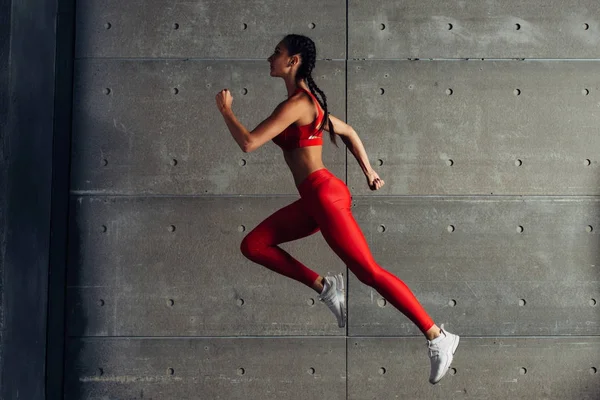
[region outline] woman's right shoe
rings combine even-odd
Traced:
[[[346,310],[344,286],[344,279],[342,274],[336,274],[338,275],[324,277],[324,288],[319,296],[319,300],[325,303],[335,315],[337,319],[339,328],[343,328],[346,324],[347,314]]]
[[[440,336],[431,341],[427,340],[431,369],[429,381],[430,383],[435,384],[441,380],[447,372],[453,360],[453,356],[459,344],[459,336],[451,333],[444,330],[444,326],[442,323],[440,331]]]

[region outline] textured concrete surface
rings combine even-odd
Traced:
[[[78,0],[77,7],[76,58],[103,58],[112,57],[155,58],[266,59],[272,52],[278,41],[288,33],[298,33],[319,38],[318,59],[346,59],[346,0],[306,0],[301,3],[272,0],[246,0],[242,3],[235,0],[188,0],[166,3],[160,0],[136,0],[124,2],[117,0]]]
[[[66,382],[66,398],[71,399],[203,399],[226,400],[234,398],[276,400],[282,399],[299,400],[323,398],[341,400],[346,398],[346,338],[300,338],[210,338],[178,339],[81,339],[71,341],[67,350],[69,355],[68,370],[77,372],[68,375]]]
[[[600,100],[598,60],[578,60],[599,57],[600,27],[597,2],[432,2],[312,2],[307,3],[186,1],[169,4],[157,1],[83,1],[77,3],[69,258],[67,280],[67,351],[66,398],[349,399],[595,399],[599,397],[598,230],[600,226],[598,136]],[[408,320],[347,271],[349,326],[341,330],[313,291],[242,258],[238,247],[244,235],[272,212],[299,198],[279,149],[272,144],[246,155],[237,148],[214,105],[215,92],[226,87],[233,91],[235,115],[250,129],[266,117],[286,95],[281,81],[268,78],[266,57],[286,33],[306,33],[315,40],[319,51],[315,79],[327,94],[332,113],[356,127],[374,167],[387,183],[381,192],[369,192],[353,157],[325,142],[324,163],[349,186],[354,196],[353,212],[378,262],[407,283],[437,322],[463,337],[451,372],[437,387],[429,385],[426,342]],[[282,247],[321,273],[346,270],[318,234]]]
[[[354,216],[361,226],[376,259],[381,266],[405,281],[438,325],[445,322],[449,330],[478,336],[511,335],[547,336],[552,335],[600,335],[600,314],[598,309],[600,272],[600,241],[597,228],[600,224],[600,201],[594,197],[454,197],[360,197],[355,199]],[[376,292],[351,275],[349,285],[349,335],[390,336],[420,334],[415,326]]]
[[[354,194],[391,195],[467,194],[488,195],[510,194],[527,195],[596,195],[600,193],[600,159],[597,151],[600,147],[600,136],[596,134],[600,119],[600,85],[597,61],[395,61],[348,61],[348,121],[361,136],[372,160],[386,184],[383,189],[372,194],[364,183],[364,176],[355,162],[348,164],[349,185]]]
[[[383,0],[349,2],[348,13],[348,27],[349,59],[380,58],[600,58],[600,4],[593,0],[560,0],[525,2],[519,0],[483,1],[450,0],[441,2],[434,0],[412,0],[399,2]]]
[[[263,219],[278,209],[298,199],[298,197],[222,197],[202,198],[180,197],[139,198],[79,197],[73,201],[68,282],[68,333],[74,336],[226,336],[249,335],[344,335],[345,330],[339,329],[328,308],[317,300],[317,293],[301,284],[284,277],[246,259],[239,250],[242,238]],[[281,244],[282,248],[320,274],[345,271],[345,266],[327,246],[319,232],[303,240]]]
[[[429,370],[426,342],[420,338],[348,338],[348,399],[356,400],[401,399],[514,399],[522,400],[539,399],[579,399],[594,400],[598,398],[598,352],[600,341],[598,336],[570,338],[513,338],[501,337],[479,338],[462,338],[452,368],[435,387],[428,382]]]
[[[72,157],[72,191],[83,194],[175,194],[179,195],[230,194],[297,194],[291,175],[285,166],[281,150],[274,143],[268,143],[252,153],[243,153],[233,139],[215,105],[215,94],[223,88],[229,88],[233,96],[233,109],[239,119],[250,131],[270,115],[275,107],[288,96],[283,84],[269,76],[269,65],[266,61],[165,61],[79,60],[76,64]],[[345,120],[345,62],[320,61],[315,68],[314,77],[328,97],[329,112]],[[345,180],[345,148],[340,140],[338,149],[326,137],[324,141],[323,158],[326,167]]]

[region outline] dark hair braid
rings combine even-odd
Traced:
[[[324,117],[318,129],[322,131],[326,122],[328,122],[329,128],[330,140],[337,146],[335,134],[333,125],[329,119],[329,115],[326,95],[316,84],[312,76],[312,72],[315,66],[316,60],[316,47],[314,42],[306,36],[294,34],[286,35],[283,41],[290,56],[300,54],[302,61],[296,75],[296,80],[306,80],[310,90],[324,110]],[[321,95],[322,101],[317,96],[317,91]]]

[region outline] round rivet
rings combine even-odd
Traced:
[[[525,367],[521,367],[519,372],[520,372],[521,375],[525,375],[527,373],[527,369]]]
[[[381,233],[385,232],[386,229],[384,225],[380,225],[377,229],[379,233]]]
[[[108,22],[104,24],[105,29],[107,29],[107,30],[111,28],[112,26],[112,24]]]
[[[590,92],[589,89],[585,88],[587,89],[583,89],[582,92],[582,94],[585,96],[589,95]]]
[[[107,166],[108,164],[108,160],[106,159],[102,159],[101,163],[103,166]]]
[[[389,76],[389,75],[387,72],[385,75],[384,73],[384,78],[388,78]]]
[[[101,376],[105,373],[104,372],[103,368],[98,368],[97,370],[97,374],[100,376]]]
[[[310,298],[307,300],[307,304],[310,306],[314,305],[315,303],[315,302],[314,298]]]
[[[309,26],[310,29],[315,29],[316,25],[315,23],[310,23]]]
[[[209,350],[209,346],[204,346],[204,350],[207,351]]]
[[[248,91],[248,90],[247,88],[243,88],[241,92],[243,96],[244,95],[247,95]]]
[[[168,368],[167,373],[169,375],[174,375],[175,372],[173,368]]]
[[[240,299],[237,300],[237,305],[239,306],[243,306],[245,302],[244,301],[244,300],[240,298]]]
[[[238,163],[239,163],[240,166],[245,166],[247,163],[248,162],[244,159],[240,159]]]
[[[597,373],[597,368],[593,367],[591,367],[589,371],[590,374],[593,375]]]
[[[103,92],[105,95],[109,95],[111,93],[111,89],[109,88],[105,88],[103,91]]]
[[[525,306],[526,304],[526,300],[524,299],[520,299],[519,302],[519,306]]]
[[[246,228],[244,225],[240,225],[239,227],[238,225],[238,232],[245,232]]]
[[[380,30],[385,30],[386,26],[386,25],[382,23],[381,25],[380,23]]]
[[[522,164],[522,160],[518,159],[516,159],[514,164],[516,165],[514,166],[521,166]]]
[[[242,30],[246,30],[248,27],[249,26],[245,23],[243,23],[242,26]]]
[[[453,166],[454,162],[452,159],[448,159],[446,162],[447,165],[449,166]]]
[[[583,29],[585,30],[589,30],[589,26],[590,27],[588,23],[584,23],[583,25]]]
[[[352,207],[356,207],[356,203],[354,203],[353,202]]]
[[[515,28],[516,30],[520,30],[521,28],[521,26],[518,22],[516,25],[515,23]]]
[[[521,90],[517,88],[518,89],[514,89],[513,94],[516,96],[520,96],[521,94]]]
[[[173,88],[172,91],[173,94],[176,95],[179,93],[179,89],[177,88]]]
[[[517,232],[520,233],[522,233],[524,231],[524,227],[519,225],[517,228]]]
[[[105,233],[106,231],[107,233],[107,227],[106,225],[102,225],[101,227],[101,231]]]
[[[105,305],[105,301],[102,299],[101,298],[98,302],[98,304],[101,308],[102,307]]]
[[[176,30],[178,30],[180,26],[179,25],[178,23],[174,23],[173,25],[173,29]]]
[[[167,304],[169,307],[173,307],[174,305],[174,301],[173,299],[169,299],[167,300]]]
[[[179,162],[175,159],[172,159],[170,163],[172,166],[176,166],[178,163]]]
[[[457,303],[456,300],[452,299],[448,302],[448,305],[451,307],[455,307]]]
[[[457,371],[457,369],[455,368],[450,368],[449,371],[451,375],[456,375]]]
[[[383,375],[384,374],[386,373],[386,368],[382,367],[380,367],[379,370],[379,374]]]
[[[449,88],[446,90],[446,94],[448,95],[452,95],[453,93],[453,89]]]
[[[174,232],[176,229],[177,228],[173,225],[171,225],[167,228],[169,232]]]
[[[315,374],[315,369],[311,367],[311,368],[308,369],[308,374],[313,375]]]
[[[379,89],[379,94],[382,95],[385,93],[385,90],[382,88]]]
[[[591,165],[591,161],[590,159],[586,159],[584,162],[586,166],[590,166]]]
[[[594,307],[598,304],[597,303],[596,299],[592,299],[594,298],[590,299],[589,304],[590,306]]]
[[[243,368],[238,368],[237,372],[239,376],[240,375],[244,375],[245,373],[245,369]]]
[[[449,29],[447,30],[452,30],[453,28],[453,24],[449,23],[447,27]]]
[[[383,308],[384,307],[385,307],[387,303],[386,299],[382,298],[381,298],[377,300],[378,306]]]
[[[413,90],[414,89],[414,85],[412,84],[411,84],[408,86],[409,90]]]
[[[455,226],[451,225],[450,224],[447,228],[447,231],[451,233],[455,231]]]
[[[586,228],[586,232],[590,233],[593,232],[593,226],[589,225]]]

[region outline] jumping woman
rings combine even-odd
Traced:
[[[339,327],[346,326],[346,311],[343,274],[323,277],[301,263],[277,245],[302,238],[320,231],[328,244],[360,281],[373,288],[414,323],[426,337],[431,365],[430,382],[436,384],[446,374],[459,342],[459,336],[446,331],[436,325],[407,286],[398,278],[382,268],[375,262],[363,234],[351,212],[351,195],[345,183],[332,174],[324,165],[322,159],[322,130],[328,131],[332,142],[337,146],[335,134],[339,135],[357,160],[365,175],[371,191],[380,189],[385,183],[372,168],[362,143],[354,129],[328,112],[326,95],[316,85],[311,75],[316,61],[315,43],[308,37],[293,34],[287,36],[277,45],[273,54],[268,59],[271,77],[281,77],[286,84],[288,99],[279,104],[271,115],[250,132],[236,118],[232,110],[232,96],[227,88],[216,94],[216,103],[233,137],[243,152],[252,152],[271,140],[282,149],[300,195],[300,199],[277,211],[262,222],[242,240],[241,250],[245,257],[272,270],[302,283],[319,293],[319,299],[329,307],[337,318]],[[322,101],[317,98],[315,91],[320,94]]]

